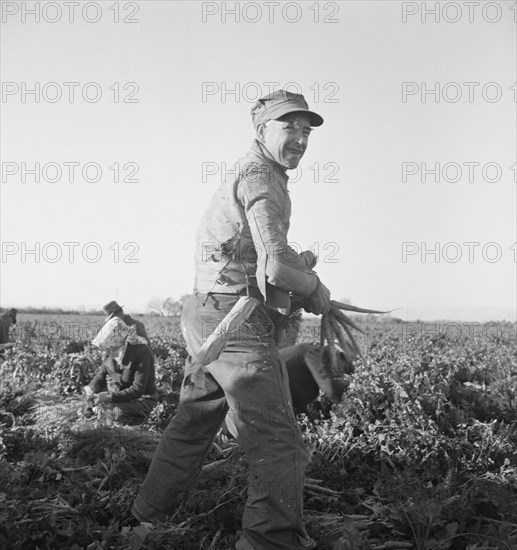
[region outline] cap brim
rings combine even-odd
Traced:
[[[274,112],[270,118],[273,120],[277,120],[283,116],[290,113],[296,112],[300,112],[309,115],[311,127],[319,127],[324,123],[324,119],[318,114],[313,111],[307,109],[303,109],[284,105],[278,107],[278,112]]]
[[[120,306],[120,307],[107,316],[105,317],[105,321],[107,321],[111,319],[117,312],[122,310],[124,306]]]

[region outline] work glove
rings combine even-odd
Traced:
[[[318,279],[318,284],[316,288],[313,293],[304,300],[303,307],[307,312],[312,313],[316,315],[325,314],[329,312],[330,308],[330,292],[328,288]]]
[[[312,251],[308,250],[300,253],[299,256],[304,259],[303,260],[305,263],[307,268],[311,269],[315,267],[317,262],[317,258]]]

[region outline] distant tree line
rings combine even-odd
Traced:
[[[169,297],[164,300],[156,297],[151,299],[146,306],[144,313],[168,317],[176,317],[180,316],[185,302],[192,294],[186,294],[175,300],[173,297]],[[105,314],[102,309],[95,310],[91,309],[86,311],[83,309],[65,309],[58,307],[37,307],[29,306],[27,307],[17,307],[18,313],[25,314],[43,314],[66,315],[95,315],[104,316]],[[0,308],[0,314],[10,308]]]
[[[79,315],[83,314],[94,315],[104,315],[103,309],[85,311],[83,310],[65,309],[54,307],[37,307],[30,306],[26,307],[16,307],[18,313],[33,314],[47,314],[70,315]],[[0,313],[6,311],[6,308],[0,308]]]
[[[176,317],[180,316],[184,305],[188,298],[190,298],[191,294],[185,294],[177,300],[171,297],[169,297],[164,300],[158,298],[154,298],[148,303],[147,308],[149,313],[166,317]]]

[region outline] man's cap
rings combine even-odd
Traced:
[[[110,301],[110,302],[106,304],[103,308],[104,311],[107,316],[107,320],[111,319],[115,313],[122,309],[123,306],[121,306],[115,301]]]
[[[289,113],[296,112],[303,112],[309,115],[311,126],[316,127],[322,125],[324,121],[322,117],[313,111],[309,110],[308,105],[303,95],[283,90],[277,90],[260,99],[255,103],[251,110],[252,119],[255,129],[261,123],[265,123],[271,120],[275,120]]]

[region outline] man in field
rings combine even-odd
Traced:
[[[302,517],[304,473],[309,458],[293,410],[286,367],[275,344],[274,316],[289,313],[291,293],[303,297],[305,310],[316,314],[327,313],[330,307],[330,293],[314,271],[316,257],[309,251],[298,253],[287,244],[291,205],[287,187],[287,170],[296,168],[306,150],[312,127],[323,124],[321,116],[309,110],[303,96],[279,90],[259,100],[251,110],[256,136],[249,153],[235,164],[236,175],[218,188],[202,218],[197,234],[195,295],[184,305],[182,323],[189,354],[178,410],[164,433],[132,510],[138,520],[148,522],[163,521],[177,506],[179,498],[194,482],[228,410],[232,414],[239,437],[249,463],[249,487],[242,525],[243,533],[236,546],[237,550],[289,550],[315,548],[305,530]],[[196,366],[195,361],[203,342],[234,307],[240,297],[248,295],[261,302],[235,332],[226,334],[225,346],[217,359],[204,367]]]
[[[112,409],[116,421],[123,424],[135,425],[145,421],[158,401],[158,394],[155,381],[154,357],[145,339],[137,335],[135,327],[128,327],[119,317],[112,317],[104,325],[92,343],[105,352],[102,364],[89,384],[83,388],[87,398],[92,400],[97,404],[103,404]]]
[[[2,352],[9,348],[13,347],[14,343],[10,339],[10,331],[12,326],[16,324],[17,320],[17,311],[15,308],[11,308],[11,309],[4,312],[0,315],[0,359],[4,360]]]
[[[143,323],[137,320],[132,318],[129,314],[125,314],[122,307],[115,301],[111,301],[103,307],[103,309],[106,315],[106,321],[114,317],[118,317],[128,326],[135,326],[137,335],[142,336],[147,342],[150,346],[150,341]]]
[[[15,325],[17,321],[17,311],[15,308],[11,308],[11,309],[4,312],[0,316],[0,344],[4,344],[9,342],[10,334],[10,330],[11,326]]]
[[[322,354],[320,346],[309,343],[304,343],[288,347],[280,350],[281,358],[285,362],[289,378],[290,393],[295,411],[304,412],[307,406],[318,397],[320,391],[324,394],[334,403],[339,403],[349,383],[344,377],[333,374],[330,365],[330,349],[325,347]],[[336,371],[349,375],[354,372],[353,364],[339,348],[334,352],[336,356]]]

